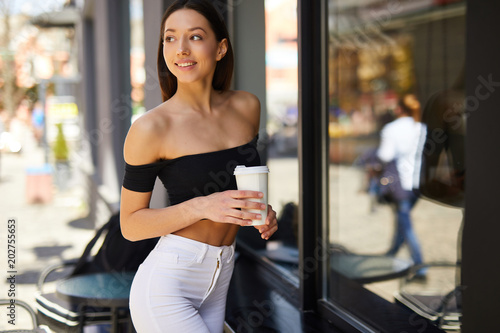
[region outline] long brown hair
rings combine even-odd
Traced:
[[[158,48],[157,65],[158,75],[163,101],[166,101],[174,95],[177,89],[177,79],[167,67],[163,54],[163,35],[166,21],[169,16],[176,11],[182,9],[191,9],[196,11],[205,17],[209,22],[218,42],[222,41],[225,37],[227,41],[227,51],[224,57],[220,60],[217,63],[212,83],[214,89],[220,91],[224,91],[229,89],[233,72],[234,62],[234,57],[228,31],[223,19],[214,6],[205,0],[177,0],[166,10],[162,18],[161,29]]]

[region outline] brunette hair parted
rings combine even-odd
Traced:
[[[228,30],[222,17],[217,11],[212,4],[205,0],[177,0],[163,13],[159,42],[157,60],[157,68],[160,87],[163,101],[166,101],[174,95],[177,89],[177,79],[168,68],[163,57],[163,34],[167,18],[176,11],[182,9],[191,9],[196,11],[206,18],[215,34],[217,42],[221,42],[224,38],[227,40],[227,51],[223,58],[217,62],[212,84],[214,89],[220,91],[224,91],[229,89],[232,77],[234,64],[234,57],[232,47],[230,42]]]

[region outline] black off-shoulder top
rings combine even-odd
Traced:
[[[126,164],[123,182],[123,187],[129,190],[139,192],[148,192],[152,191],[157,176],[161,180],[167,190],[170,203],[172,205],[197,197],[227,190],[237,189],[236,181],[233,172],[237,165],[254,166],[261,166],[261,161],[257,147],[257,135],[251,142],[235,147],[217,151],[182,156],[174,159],[157,161],[153,163],[141,165],[134,165]]]

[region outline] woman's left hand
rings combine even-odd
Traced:
[[[261,225],[255,226],[256,230],[257,228],[261,234],[261,238],[268,240],[278,229],[278,225],[276,216],[276,212],[273,210],[271,205],[268,205],[268,209],[267,214],[265,225]]]

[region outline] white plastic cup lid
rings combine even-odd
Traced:
[[[269,170],[267,166],[259,166],[247,167],[244,165],[237,165],[235,169],[233,174],[236,175],[254,174],[257,173],[269,173]]]

